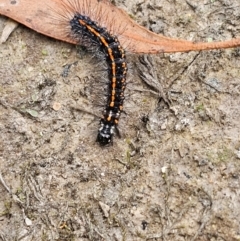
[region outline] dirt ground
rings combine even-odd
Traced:
[[[95,114],[100,115],[102,109],[92,102],[91,93],[98,81],[95,75],[96,63],[92,60],[92,55],[74,46],[45,37],[20,25],[6,42],[0,46],[0,169],[1,173],[0,196],[0,240],[6,241],[19,240],[25,241],[32,240],[78,240],[82,241],[93,240],[119,241],[162,240],[166,241],[201,240],[221,241],[226,240],[240,240],[240,67],[240,48],[224,50],[170,54],[148,55],[141,56],[128,53],[128,59],[131,67],[126,94],[125,111],[121,117],[119,126],[122,138],[115,136],[113,145],[108,147],[100,147],[95,141],[100,119]],[[225,40],[240,35],[240,7],[239,0],[187,0],[117,0],[113,2],[125,10],[140,24],[153,31],[167,36],[195,41]],[[0,32],[2,31],[6,18],[0,17]]]

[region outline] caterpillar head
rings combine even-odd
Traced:
[[[114,127],[115,129],[114,125],[110,125],[105,123],[101,123],[101,125],[99,129],[96,141],[99,142],[100,145],[104,146],[108,144],[112,143],[112,138],[114,134]]]

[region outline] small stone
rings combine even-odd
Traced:
[[[25,221],[25,222],[27,226],[31,226],[32,225],[32,221],[28,218],[26,216]]]
[[[238,151],[235,151],[235,153],[238,159],[240,159],[240,150],[236,150]]]
[[[166,130],[168,121],[167,122],[167,118],[163,123],[160,128],[162,129],[160,130]]]
[[[162,173],[166,173],[168,167],[166,166],[165,166],[161,168]]]
[[[108,218],[109,216],[110,207],[104,203],[100,201],[99,204],[102,210],[105,217]]]
[[[53,109],[53,110],[57,111],[61,109],[61,104],[58,102],[54,102],[52,107]]]

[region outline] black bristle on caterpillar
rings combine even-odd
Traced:
[[[107,102],[104,110],[103,115],[100,121],[100,126],[97,137],[96,141],[101,145],[106,145],[112,142],[112,138],[117,127],[120,116],[123,109],[124,95],[124,91],[126,87],[127,64],[126,61],[125,52],[120,43],[117,37],[108,32],[106,28],[99,26],[96,22],[92,21],[89,17],[81,15],[80,13],[75,13],[73,18],[70,20],[71,32],[73,37],[78,39],[83,45],[87,46],[91,46],[104,55],[108,69],[108,77],[109,81],[108,85]]]

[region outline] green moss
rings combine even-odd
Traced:
[[[204,110],[205,110],[205,108],[203,104],[200,104],[196,106],[195,109],[197,112]]]
[[[231,159],[234,155],[233,151],[229,149],[226,147],[225,146],[222,150],[217,153],[218,155],[218,157],[219,161],[224,162],[230,161],[228,160]]]
[[[8,201],[4,202],[4,204],[5,209],[1,214],[0,212],[0,217],[3,216],[10,216],[11,213],[12,203],[11,201]]]
[[[44,56],[48,56],[48,54],[47,50],[43,49],[42,52],[43,57]]]
[[[218,150],[218,151],[214,153],[209,151],[207,154],[208,159],[212,162],[216,163],[227,162],[232,159],[233,155],[234,157],[234,152],[230,149],[226,147],[224,147]]]

